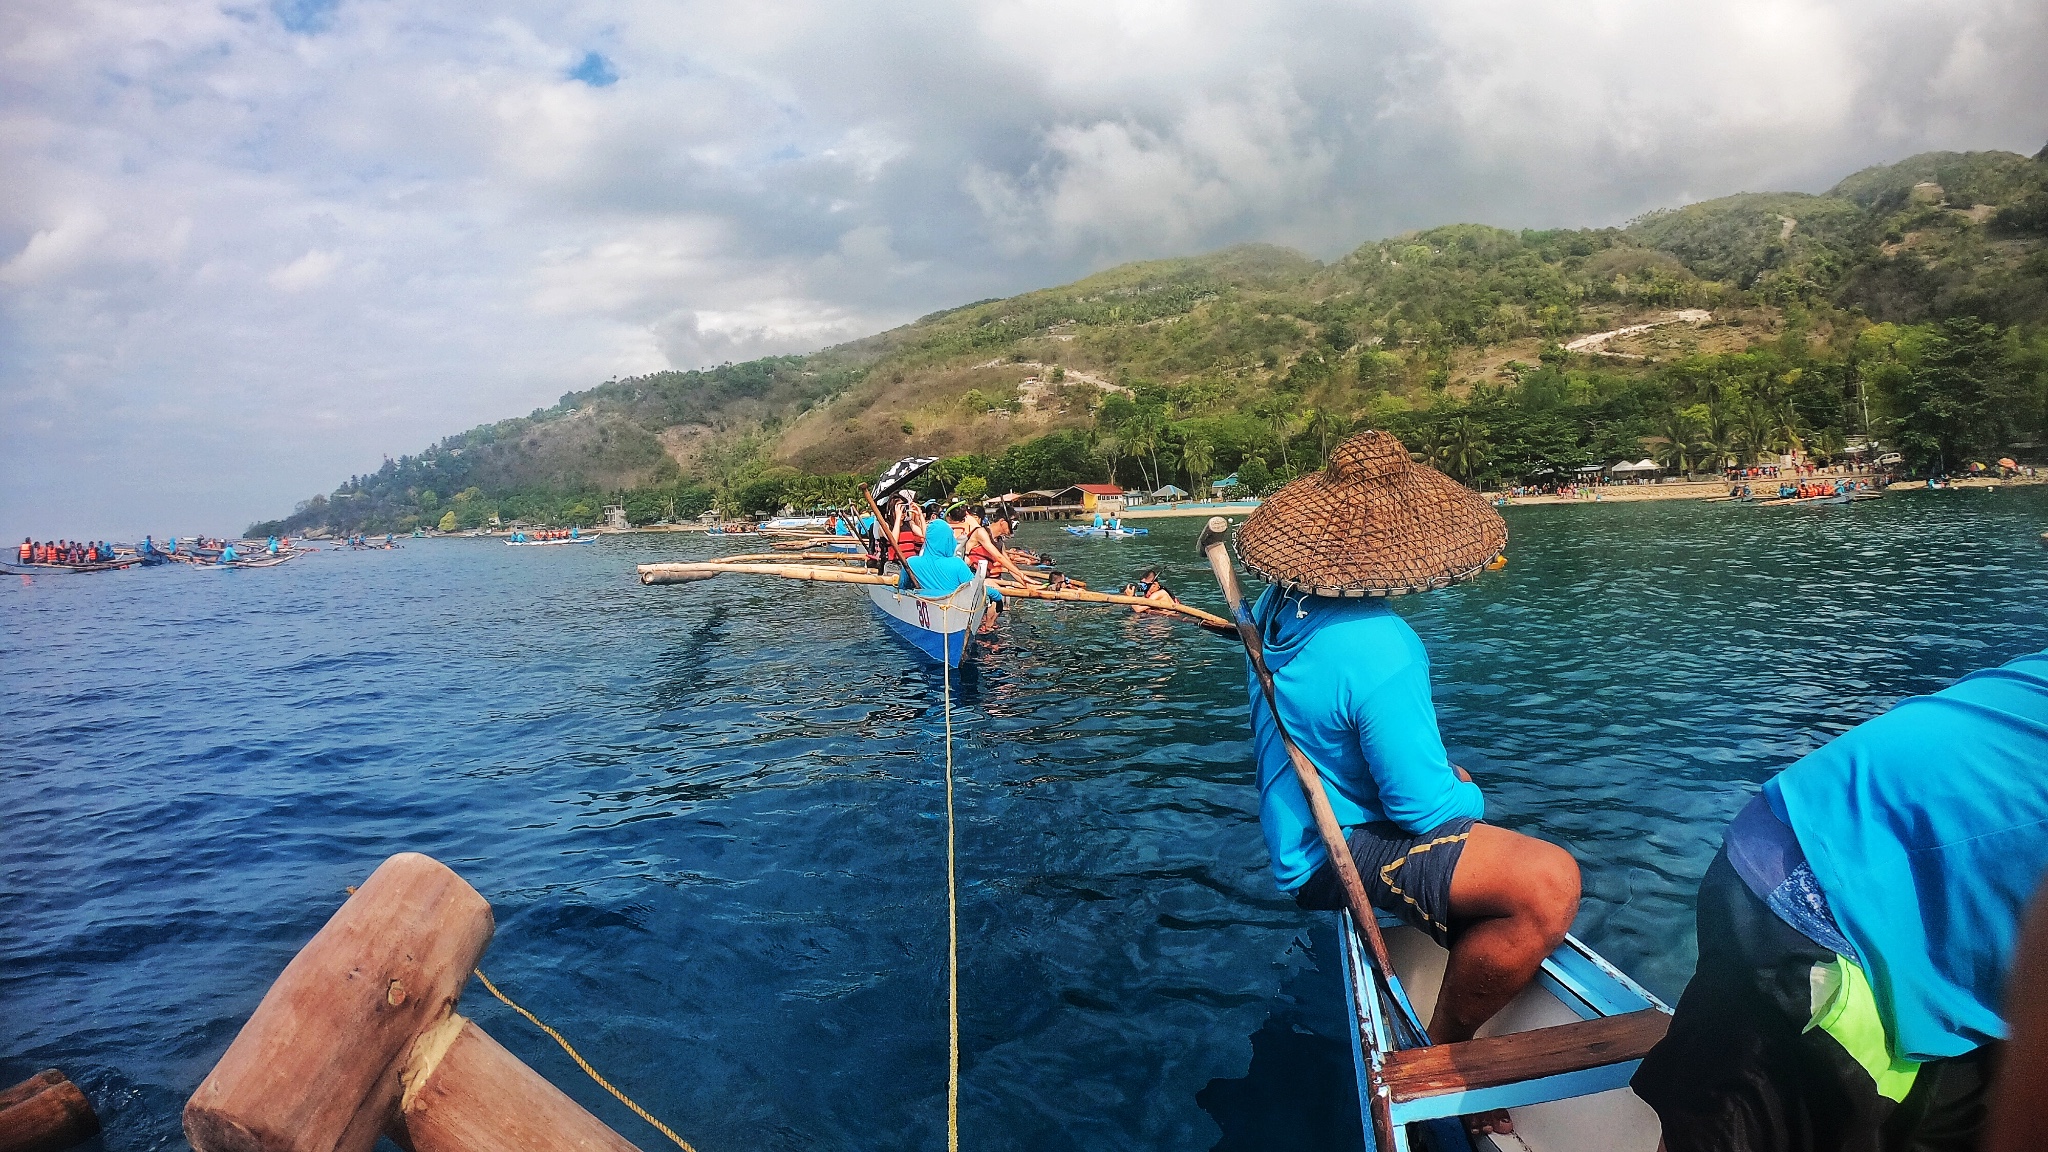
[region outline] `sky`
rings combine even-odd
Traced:
[[[1457,220],[1523,227],[1617,225],[1645,211],[1746,190],[1823,190],[1851,171],[1930,149],[2038,151],[2048,139],[2048,5],[2036,0],[1427,0],[1023,3],[1005,0],[909,3],[514,0],[9,0],[0,6],[0,533],[79,537],[233,531],[468,426],[531,411],[608,378],[823,347],[954,305],[1066,282],[1117,263],[1269,240],[1329,260],[1370,239]]]

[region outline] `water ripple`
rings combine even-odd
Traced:
[[[714,541],[626,539],[536,555],[486,542],[422,542],[391,553],[324,553],[263,573],[142,572],[8,582],[1,593],[0,822],[10,840],[0,883],[0,1080],[62,1064],[100,1104],[110,1149],[182,1148],[177,1111],[284,963],[384,855],[413,848],[448,861],[492,900],[500,927],[484,965],[646,1104],[706,1149],[942,1147],[945,1041],[942,681],[906,656],[850,589],[734,583],[642,590],[631,564],[720,549]],[[1303,915],[1270,883],[1251,785],[1242,660],[1228,643],[1159,619],[1024,603],[977,667],[953,680],[963,958],[964,1125],[979,1148],[1205,1147],[1252,1131],[1297,1148],[1357,1146],[1328,920]],[[2048,642],[2048,553],[2037,545],[2048,497],[1929,493],[1836,511],[1675,505],[1511,509],[1511,567],[1472,586],[1397,602],[1429,646],[1445,739],[1488,792],[1490,819],[1566,844],[1586,871],[1579,932],[1662,994],[1674,995],[1692,966],[1691,896],[1726,820],[1772,771],[1898,699]],[[1187,520],[1120,544],[1025,532],[1098,588],[1155,563],[1190,600],[1213,605]],[[649,1134],[497,1002],[473,993],[465,1007],[508,1046],[635,1141]]]

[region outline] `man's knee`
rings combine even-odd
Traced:
[[[1575,920],[1581,893],[1581,881],[1578,866],[1569,852],[1548,842],[1529,838],[1522,907],[1518,911],[1543,933],[1552,949],[1559,945]]]
[[[1541,934],[1554,949],[1575,919],[1580,893],[1579,867],[1568,852],[1554,844],[1492,826],[1475,824],[1452,881],[1453,914],[1465,920],[1510,918]]]

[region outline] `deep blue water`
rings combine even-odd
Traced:
[[[55,1063],[80,1080],[103,1112],[107,1149],[183,1148],[177,1111],[285,962],[380,859],[408,848],[439,856],[491,899],[499,923],[484,969],[703,1151],[943,1147],[945,1049],[941,679],[892,640],[856,588],[721,581],[653,590],[636,585],[633,563],[731,548],[680,534],[536,551],[482,541],[416,541],[400,552],[322,553],[270,571],[6,578],[0,597],[0,1083]],[[1241,658],[1229,642],[1167,620],[1023,603],[955,690],[963,956],[964,1133],[975,1148],[1336,1148],[1356,1136],[1330,929],[1273,890],[1252,805]],[[1567,844],[1586,870],[1578,933],[1669,998],[1691,971],[1691,894],[1728,817],[1774,769],[1900,698],[2048,643],[2048,492],[1916,494],[1841,510],[1662,505],[1512,508],[1509,568],[1464,588],[1398,601],[1431,650],[1445,738],[1488,791],[1490,819]],[[1100,587],[1155,561],[1188,599],[1214,605],[1189,520],[1167,521],[1142,541],[1074,541],[1036,525],[1023,534]],[[472,985],[463,1007],[499,1039],[645,1149],[663,1141],[589,1083],[551,1043]]]

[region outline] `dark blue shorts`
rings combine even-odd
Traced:
[[[1475,820],[1463,818],[1451,820],[1421,835],[1412,835],[1390,822],[1377,822],[1352,828],[1346,835],[1350,851],[1372,904],[1423,931],[1448,948],[1450,941],[1450,891],[1452,878]],[[1344,893],[1335,868],[1328,861],[1294,893],[1299,907],[1316,910],[1336,910],[1345,907]]]

